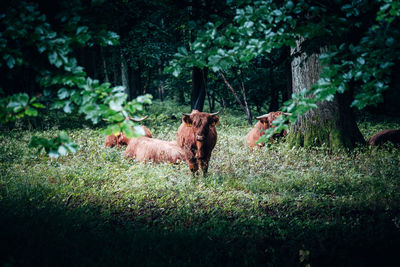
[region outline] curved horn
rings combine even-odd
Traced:
[[[258,119],[258,120],[262,118],[268,117],[270,113],[265,114],[257,117],[255,118]]]
[[[219,114],[220,111],[214,113],[210,113],[211,116]]]
[[[191,114],[189,113],[182,113],[182,115],[187,116],[191,116]]]
[[[287,116],[291,116],[293,114],[291,113],[282,113]]]
[[[135,122],[139,122],[144,120],[149,116],[144,116],[146,117],[143,117],[139,119],[129,117],[129,120],[131,120]]]

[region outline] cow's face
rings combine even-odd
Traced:
[[[207,141],[208,136],[211,127],[215,127],[219,122],[219,117],[217,116],[218,112],[216,113],[206,113],[195,110],[190,114],[184,114],[184,117],[182,119],[183,123],[185,123],[187,127],[192,127],[197,147],[197,152],[196,156],[202,159],[203,155],[203,143]]]
[[[265,117],[259,118],[260,124],[261,122],[262,127],[264,130],[271,127],[271,122],[269,116]]]

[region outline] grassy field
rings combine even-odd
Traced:
[[[400,245],[400,150],[390,145],[380,148],[360,147],[353,151],[332,152],[323,147],[307,150],[290,147],[283,142],[250,152],[245,145],[245,136],[250,129],[244,117],[231,111],[221,111],[218,141],[210,162],[209,175],[205,177],[192,177],[186,165],[140,163],[124,158],[124,148],[105,148],[101,127],[91,127],[78,118],[67,118],[62,115],[49,115],[37,122],[38,128],[31,127],[26,122],[20,123],[13,129],[2,128],[0,138],[0,266],[78,266],[105,265],[122,266],[131,265],[158,266],[163,265],[186,266],[327,266],[389,266],[394,260],[398,260],[397,249]],[[180,121],[180,112],[189,112],[188,108],[178,107],[171,103],[162,106],[156,103],[148,109],[150,115],[145,124],[157,139],[174,140]],[[46,155],[27,147],[32,135],[53,136],[61,129],[67,131],[80,147],[79,152],[52,161]],[[358,123],[366,139],[381,129],[400,128],[400,119],[364,116]]]

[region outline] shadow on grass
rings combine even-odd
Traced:
[[[193,228],[175,229],[169,225],[165,227],[140,225],[122,220],[118,216],[102,215],[99,207],[91,205],[82,205],[76,208],[68,208],[64,202],[49,200],[46,194],[22,194],[10,198],[0,185],[0,265],[5,266],[127,266],[162,266],[166,265],[179,266],[304,266],[309,263],[313,266],[388,266],[397,259],[397,249],[400,245],[400,232],[384,211],[373,214],[364,214],[372,224],[355,227],[342,224],[320,227],[319,223],[299,222],[297,218],[273,218],[274,224],[270,229],[263,227],[265,232],[257,235],[242,235],[236,232],[224,231],[218,233],[199,231]]]
[[[100,265],[111,266],[143,265],[148,266],[173,265],[185,266],[202,265],[234,265],[239,266],[260,264],[263,260],[263,255],[257,255],[257,244],[250,242],[245,238],[237,239],[227,244],[228,237],[213,238],[206,234],[188,230],[178,230],[170,231],[159,228],[147,229],[143,227],[137,228],[134,224],[121,221],[116,218],[110,219],[102,218],[95,207],[75,208],[71,210],[64,206],[41,199],[26,196],[16,200],[7,199],[3,198],[0,202],[0,227],[1,231],[0,248],[0,265],[37,266],[81,266],[96,266]]]

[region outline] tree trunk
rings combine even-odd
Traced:
[[[282,94],[282,101],[284,102],[290,99],[292,94],[292,69],[291,62],[290,47],[286,47],[288,48],[285,48],[285,59],[286,57],[285,64],[285,69],[286,83],[286,87]]]
[[[324,101],[317,104],[318,108],[310,110],[304,115],[300,117],[291,128],[290,134],[287,139],[294,145],[303,146],[309,148],[317,146],[326,145],[332,149],[345,148],[352,148],[358,143],[365,143],[364,139],[355,121],[353,112],[349,106],[351,99],[351,90],[345,94],[337,94],[332,102]],[[318,59],[319,55],[315,53],[308,57],[304,52],[293,59],[292,66],[292,81],[294,93],[300,92],[303,88],[309,88],[318,81],[322,68]],[[296,45],[296,49],[292,49],[292,54],[300,52],[302,40],[298,40]]]
[[[98,79],[97,66],[96,58],[97,51],[96,51],[97,49],[94,47],[93,47],[90,52],[91,59],[91,63],[93,72],[93,74],[92,78],[94,79]],[[95,49],[96,49],[95,51],[94,49]]]
[[[103,65],[104,82],[109,83],[109,78],[107,70],[107,64],[104,54],[104,49],[101,45],[100,48],[100,52]]]
[[[159,75],[159,83],[158,90],[160,101],[161,102],[163,102],[164,88],[164,83],[162,75],[162,65],[163,65],[161,61],[159,61],[158,73]]]
[[[151,68],[147,68],[147,75],[146,79],[145,84],[143,87],[143,91],[142,93],[143,95],[147,93],[150,93],[150,88],[151,80],[152,70]]]
[[[212,100],[214,100],[211,95],[211,93],[212,92],[208,91],[207,95],[209,107],[210,114],[211,113],[214,111],[215,104],[215,101]]]
[[[272,112],[278,111],[279,107],[278,100],[278,91],[275,87],[274,89],[273,81],[274,71],[273,64],[271,64],[271,66],[269,69],[269,81],[271,93],[270,94],[270,100],[269,111]]]
[[[206,88],[207,74],[208,70],[207,68],[201,69],[197,67],[193,67],[192,72],[192,82],[191,103],[191,109],[194,110],[198,110],[201,112],[203,111],[206,93]]]
[[[122,49],[120,51],[121,69],[121,80],[122,84],[125,88],[125,92],[128,96],[128,100],[130,100],[132,96],[130,91],[129,84],[128,76],[127,65]]]
[[[178,92],[178,103],[180,104],[184,104],[185,102],[185,98],[184,91],[183,87],[181,87],[176,90],[178,90],[177,94]]]
[[[131,74],[129,78],[130,78],[130,85],[132,96],[133,98],[137,96],[142,92],[142,86],[141,73],[141,69],[140,62],[138,62],[138,66],[136,68],[132,67],[130,68],[130,72]]]
[[[116,49],[112,49],[114,50],[112,54],[113,56],[112,55],[113,60],[112,64],[113,70],[113,74],[114,86],[116,86],[120,84],[119,81],[119,70],[120,68],[118,67],[119,57],[117,53],[118,53]]]

